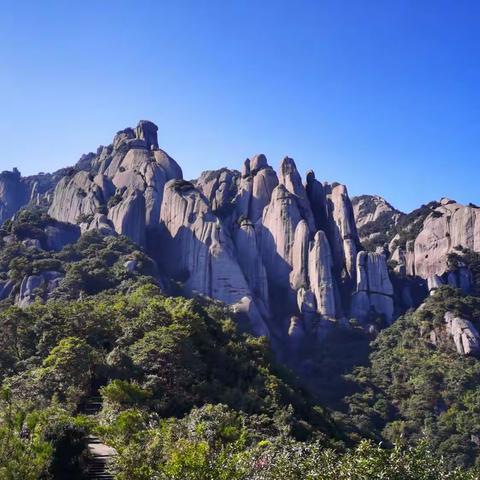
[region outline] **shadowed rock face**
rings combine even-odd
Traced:
[[[30,189],[27,183],[22,179],[19,171],[15,169],[12,172],[6,171],[0,173],[0,224],[10,218],[22,207],[27,204],[30,198]]]
[[[328,232],[335,264],[341,271],[342,277],[347,281],[355,282],[355,264],[359,243],[352,206],[345,186],[337,184],[335,185],[326,185],[325,191],[327,200],[328,214]]]

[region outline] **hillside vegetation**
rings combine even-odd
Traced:
[[[239,330],[229,308],[220,303],[200,297],[192,299],[164,295],[154,264],[145,253],[125,237],[89,232],[58,252],[28,247],[21,237],[42,239],[48,218],[39,212],[23,212],[1,232],[0,264],[4,282],[11,279],[18,287],[23,277],[53,270],[62,272],[61,284],[48,299],[40,294],[34,303],[21,309],[7,299],[0,306],[0,479],[81,479],[85,477],[87,435],[95,434],[118,451],[113,468],[115,478],[122,480],[172,479],[336,479],[474,479],[477,450],[480,370],[475,359],[460,357],[446,345],[434,349],[422,332],[438,323],[446,307],[473,318],[480,318],[480,301],[447,288],[429,300],[423,310],[408,314],[377,336],[368,358],[370,337],[351,330],[351,345],[361,347],[367,363],[344,378],[355,366],[356,356],[341,360],[340,347],[327,349],[316,360],[319,371],[331,373],[316,384],[326,391],[308,394],[299,378],[276,362],[268,341]],[[93,394],[102,396],[102,409],[97,416],[84,416],[84,405]],[[134,272],[124,267],[129,259],[137,262]]]

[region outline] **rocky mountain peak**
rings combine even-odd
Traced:
[[[157,125],[143,119],[136,127],[123,129],[114,136],[112,143],[82,157],[73,168],[25,179],[17,172],[0,173],[0,220],[4,221],[39,194],[55,221],[76,225],[83,232],[96,230],[105,235],[126,235],[157,261],[162,278],[177,281],[186,295],[204,295],[229,303],[236,312],[248,318],[254,331],[292,339],[315,325],[313,338],[322,338],[321,326],[351,316],[366,325],[377,314],[389,323],[402,306],[395,306],[393,297],[411,298],[407,283],[392,283],[386,257],[397,262],[396,270],[405,277],[417,275],[425,279],[435,274],[436,284],[450,281],[464,286],[469,274],[462,273],[447,280],[446,258],[456,244],[480,251],[480,217],[478,208],[445,201],[427,206],[414,215],[411,232],[420,232],[402,244],[401,229],[390,245],[375,252],[366,252],[361,242],[370,239],[363,233],[388,217],[389,225],[395,226],[405,217],[380,196],[360,196],[350,200],[346,186],[338,183],[319,182],[312,170],[308,171],[304,183],[293,159],[287,156],[281,161],[278,176],[262,153],[244,161],[240,171],[227,168],[204,172],[192,182],[184,180],[182,170],[175,160],[158,146]]]
[[[253,156],[251,160],[249,161],[249,165],[250,173],[254,174],[260,170],[269,167],[267,159],[265,155],[263,154],[258,154]]]
[[[145,141],[147,149],[151,149],[153,150],[158,149],[158,139],[157,135],[158,127],[153,122],[146,120],[140,120],[135,130],[135,135],[137,139]]]

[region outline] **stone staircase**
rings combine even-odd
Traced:
[[[98,414],[102,408],[102,398],[99,396],[92,396],[88,398],[83,407],[82,412],[86,415],[90,416],[94,416]]]
[[[108,472],[108,464],[110,459],[116,455],[116,451],[111,447],[102,443],[100,439],[94,436],[89,436],[87,445],[88,451],[87,473],[86,478],[88,480],[113,480],[114,478],[112,474]],[[102,408],[102,400],[100,396],[92,396],[87,399],[81,411],[86,415],[93,416],[98,414]]]
[[[87,474],[86,478],[89,480],[113,480],[114,478],[112,474],[108,472],[108,463],[111,457],[115,455],[116,453],[114,449],[104,444],[96,437],[90,436],[88,439],[88,444],[89,458],[87,466]]]

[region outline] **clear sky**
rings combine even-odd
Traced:
[[[286,154],[294,158],[302,173],[312,167],[320,180],[337,181],[347,184],[350,194],[378,193],[406,212],[430,200],[446,196],[465,202],[480,203],[480,1],[476,0],[149,0],[0,0],[0,170],[18,167],[24,175],[52,170],[75,163],[81,154],[111,142],[114,132],[148,118],[159,125],[159,144],[182,165],[186,178],[196,177],[202,170],[225,166],[240,168],[244,158],[263,151],[275,168]]]

